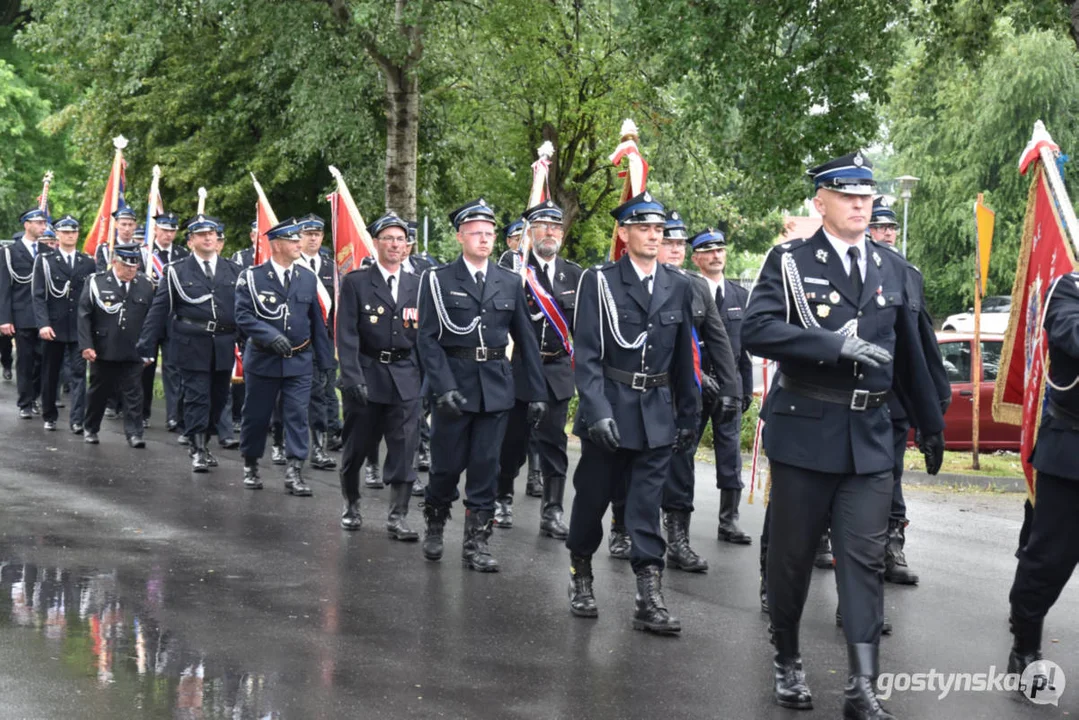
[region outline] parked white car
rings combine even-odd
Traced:
[[[981,331],[985,333],[1002,335],[1006,333],[1011,307],[1011,296],[989,296],[982,301]],[[974,332],[974,319],[973,308],[969,308],[967,312],[948,316],[942,324],[941,330],[953,332],[970,333]]]

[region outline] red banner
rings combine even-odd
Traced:
[[[998,378],[994,392],[993,415],[997,421],[1021,426],[1021,460],[1032,502],[1034,497],[1035,471],[1028,461],[1036,439],[1044,401],[1047,354],[1047,341],[1042,326],[1046,294],[1054,279],[1073,270],[1075,265],[1074,255],[1062,224],[1047,176],[1041,162],[1037,162],[1030,189],[1017,270],[1012,292],[1012,308]]]
[[[331,205],[332,241],[337,273],[338,277],[343,277],[351,271],[359,269],[361,260],[370,254],[362,238],[361,232],[338,192],[333,192],[327,198]]]
[[[626,169],[619,172],[618,176],[624,178],[624,183],[619,199],[619,205],[639,194],[645,190],[649,167],[646,161],[642,157],[636,144],[637,134],[636,126],[628,120],[623,123],[621,142],[609,159],[616,166],[621,166],[623,160],[626,159]],[[609,257],[610,261],[617,261],[626,251],[625,244],[618,238],[617,223],[612,235]]]
[[[93,224],[86,237],[82,251],[94,258],[97,249],[100,244],[109,244],[114,234],[114,219],[111,214],[116,211],[119,201],[123,198],[125,179],[125,169],[126,165],[122,155],[122,148],[117,148],[103,197]]]

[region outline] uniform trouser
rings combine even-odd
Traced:
[[[389,404],[369,402],[364,406],[345,396],[344,401],[343,447],[340,472],[345,496],[351,501],[359,499],[359,482],[360,470],[372,445],[377,446],[382,436],[386,437],[387,453],[384,471],[384,481],[388,484],[411,484],[412,460],[418,441],[419,398],[408,400],[398,400]]]
[[[190,436],[201,434],[208,436],[212,428],[216,429],[224,411],[231,384],[231,369],[207,371],[199,371],[182,368],[178,370],[182,379],[183,393],[183,412],[185,432]]]
[[[890,520],[906,523],[906,508],[902,488],[902,480],[904,469],[904,459],[910,426],[906,420],[898,421],[893,421],[892,426],[895,446],[894,450],[895,460],[893,471],[894,482],[893,495],[890,513]]]
[[[278,398],[280,395],[285,447],[288,458],[306,460],[309,448],[308,406],[310,402],[312,374],[283,377],[264,376],[245,371],[245,406],[240,435],[240,452],[244,458],[261,458],[265,449],[267,434]]]
[[[496,494],[500,448],[504,437],[509,411],[485,412],[465,412],[457,417],[444,412],[433,412],[431,435],[431,467],[424,502],[434,507],[449,507],[455,498],[461,472],[466,473],[464,506],[473,511],[493,511]]]
[[[686,452],[672,452],[669,474],[663,487],[662,498],[662,509],[668,512],[675,511],[694,512],[693,502],[695,494],[695,462],[694,458],[701,436],[698,432],[697,440],[693,445],[692,449]]]
[[[732,419],[724,423],[717,422],[721,410],[718,405],[713,411],[711,417],[706,418],[702,417],[701,431],[703,432],[705,421],[712,420],[713,443],[716,471],[716,487],[721,490],[743,490],[742,471],[741,437],[742,413],[739,406]]]
[[[545,478],[565,478],[568,466],[567,441],[565,430],[569,401],[548,398],[548,410],[539,426],[534,429],[527,423],[528,403],[518,400],[510,411],[504,439],[501,446],[498,497],[505,497],[514,495],[514,482],[520,470],[527,460],[530,445],[534,443],[540,457],[540,467]]]
[[[232,376],[230,371],[229,376],[229,386],[227,390],[224,394],[224,404],[218,417],[215,429],[219,441],[223,441],[227,439],[232,439],[234,435],[232,413],[233,394],[232,389],[233,384],[231,378]]]
[[[767,569],[767,593],[772,623],[777,632],[797,632],[807,594],[818,542],[831,517],[831,533],[840,610],[848,644],[878,643],[883,620],[883,576],[888,517],[894,481],[891,470],[867,475],[822,473],[773,461],[769,509],[776,529],[768,544]]]
[[[86,393],[86,361],[81,355],[78,342],[43,341],[42,354],[42,420],[55,422],[58,418],[58,410],[56,405],[60,377],[65,366],[69,369],[70,383],[70,399],[69,424],[84,424]]]
[[[13,337],[5,335],[0,335],[0,366],[6,369],[11,369],[13,362],[13,355],[12,351],[13,345]]]
[[[170,363],[160,363],[165,405],[166,421],[178,420],[177,405],[181,390],[180,372]],[[152,363],[144,368],[141,380],[143,391],[143,406],[142,415],[144,419],[149,419],[151,415],[154,392],[154,384],[158,363],[156,359]]]
[[[18,395],[17,404],[20,409],[28,409],[39,396],[41,389],[41,342],[36,327],[27,329],[17,329],[15,335],[15,347],[16,355],[15,362],[17,389]]]
[[[125,436],[138,436],[142,434],[142,396],[141,373],[143,366],[142,361],[128,362],[117,362],[98,360],[90,363],[89,376],[89,388],[87,392],[87,407],[84,427],[87,432],[95,433],[99,432],[107,401],[111,397],[119,396],[122,410]]]
[[[625,483],[625,525],[632,542],[630,558],[634,571],[649,566],[663,567],[666,547],[660,528],[660,505],[663,487],[669,472],[673,446],[639,450],[619,449],[611,454],[585,438],[581,438],[581,458],[576,468],[573,480],[575,491],[570,520],[570,530],[566,545],[573,555],[589,557],[595,553],[603,538],[602,518],[612,498],[612,491],[620,484]]]
[[[333,368],[322,373],[322,386],[324,401],[324,410],[327,430],[333,432],[342,431],[341,412],[340,405],[336,388],[337,369]]]
[[[311,429],[316,432],[327,432],[327,413],[325,391],[325,371],[314,368],[312,372],[312,379],[309,406],[309,424]]]
[[[1034,622],[1042,620],[1056,601],[1079,561],[1079,524],[1074,520],[1079,512],[1079,482],[1038,471],[1035,491],[1035,500],[1029,538],[1019,553],[1019,561],[1009,597],[1013,616],[1018,620]]]
[[[231,414],[231,419],[234,424],[238,424],[242,422],[245,392],[245,384],[241,382],[232,383],[231,392],[232,401]]]

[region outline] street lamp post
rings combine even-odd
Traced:
[[[908,211],[910,202],[914,188],[919,181],[919,178],[908,175],[897,177],[900,187],[900,196],[904,202],[904,215],[903,226],[902,249],[903,256],[907,258],[907,237]]]

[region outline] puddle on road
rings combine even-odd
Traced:
[[[117,571],[74,570],[0,561],[0,634],[35,632],[47,653],[60,660],[60,673],[93,679],[99,691],[113,695],[110,699],[120,707],[130,701],[130,712],[123,717],[166,717],[213,720],[283,720],[283,715],[272,707],[269,689],[272,678],[262,674],[229,667],[189,646],[156,619],[165,603],[165,581],[160,572],[153,571],[144,579],[126,578],[122,588]],[[132,582],[137,582],[137,596],[131,597]]]

